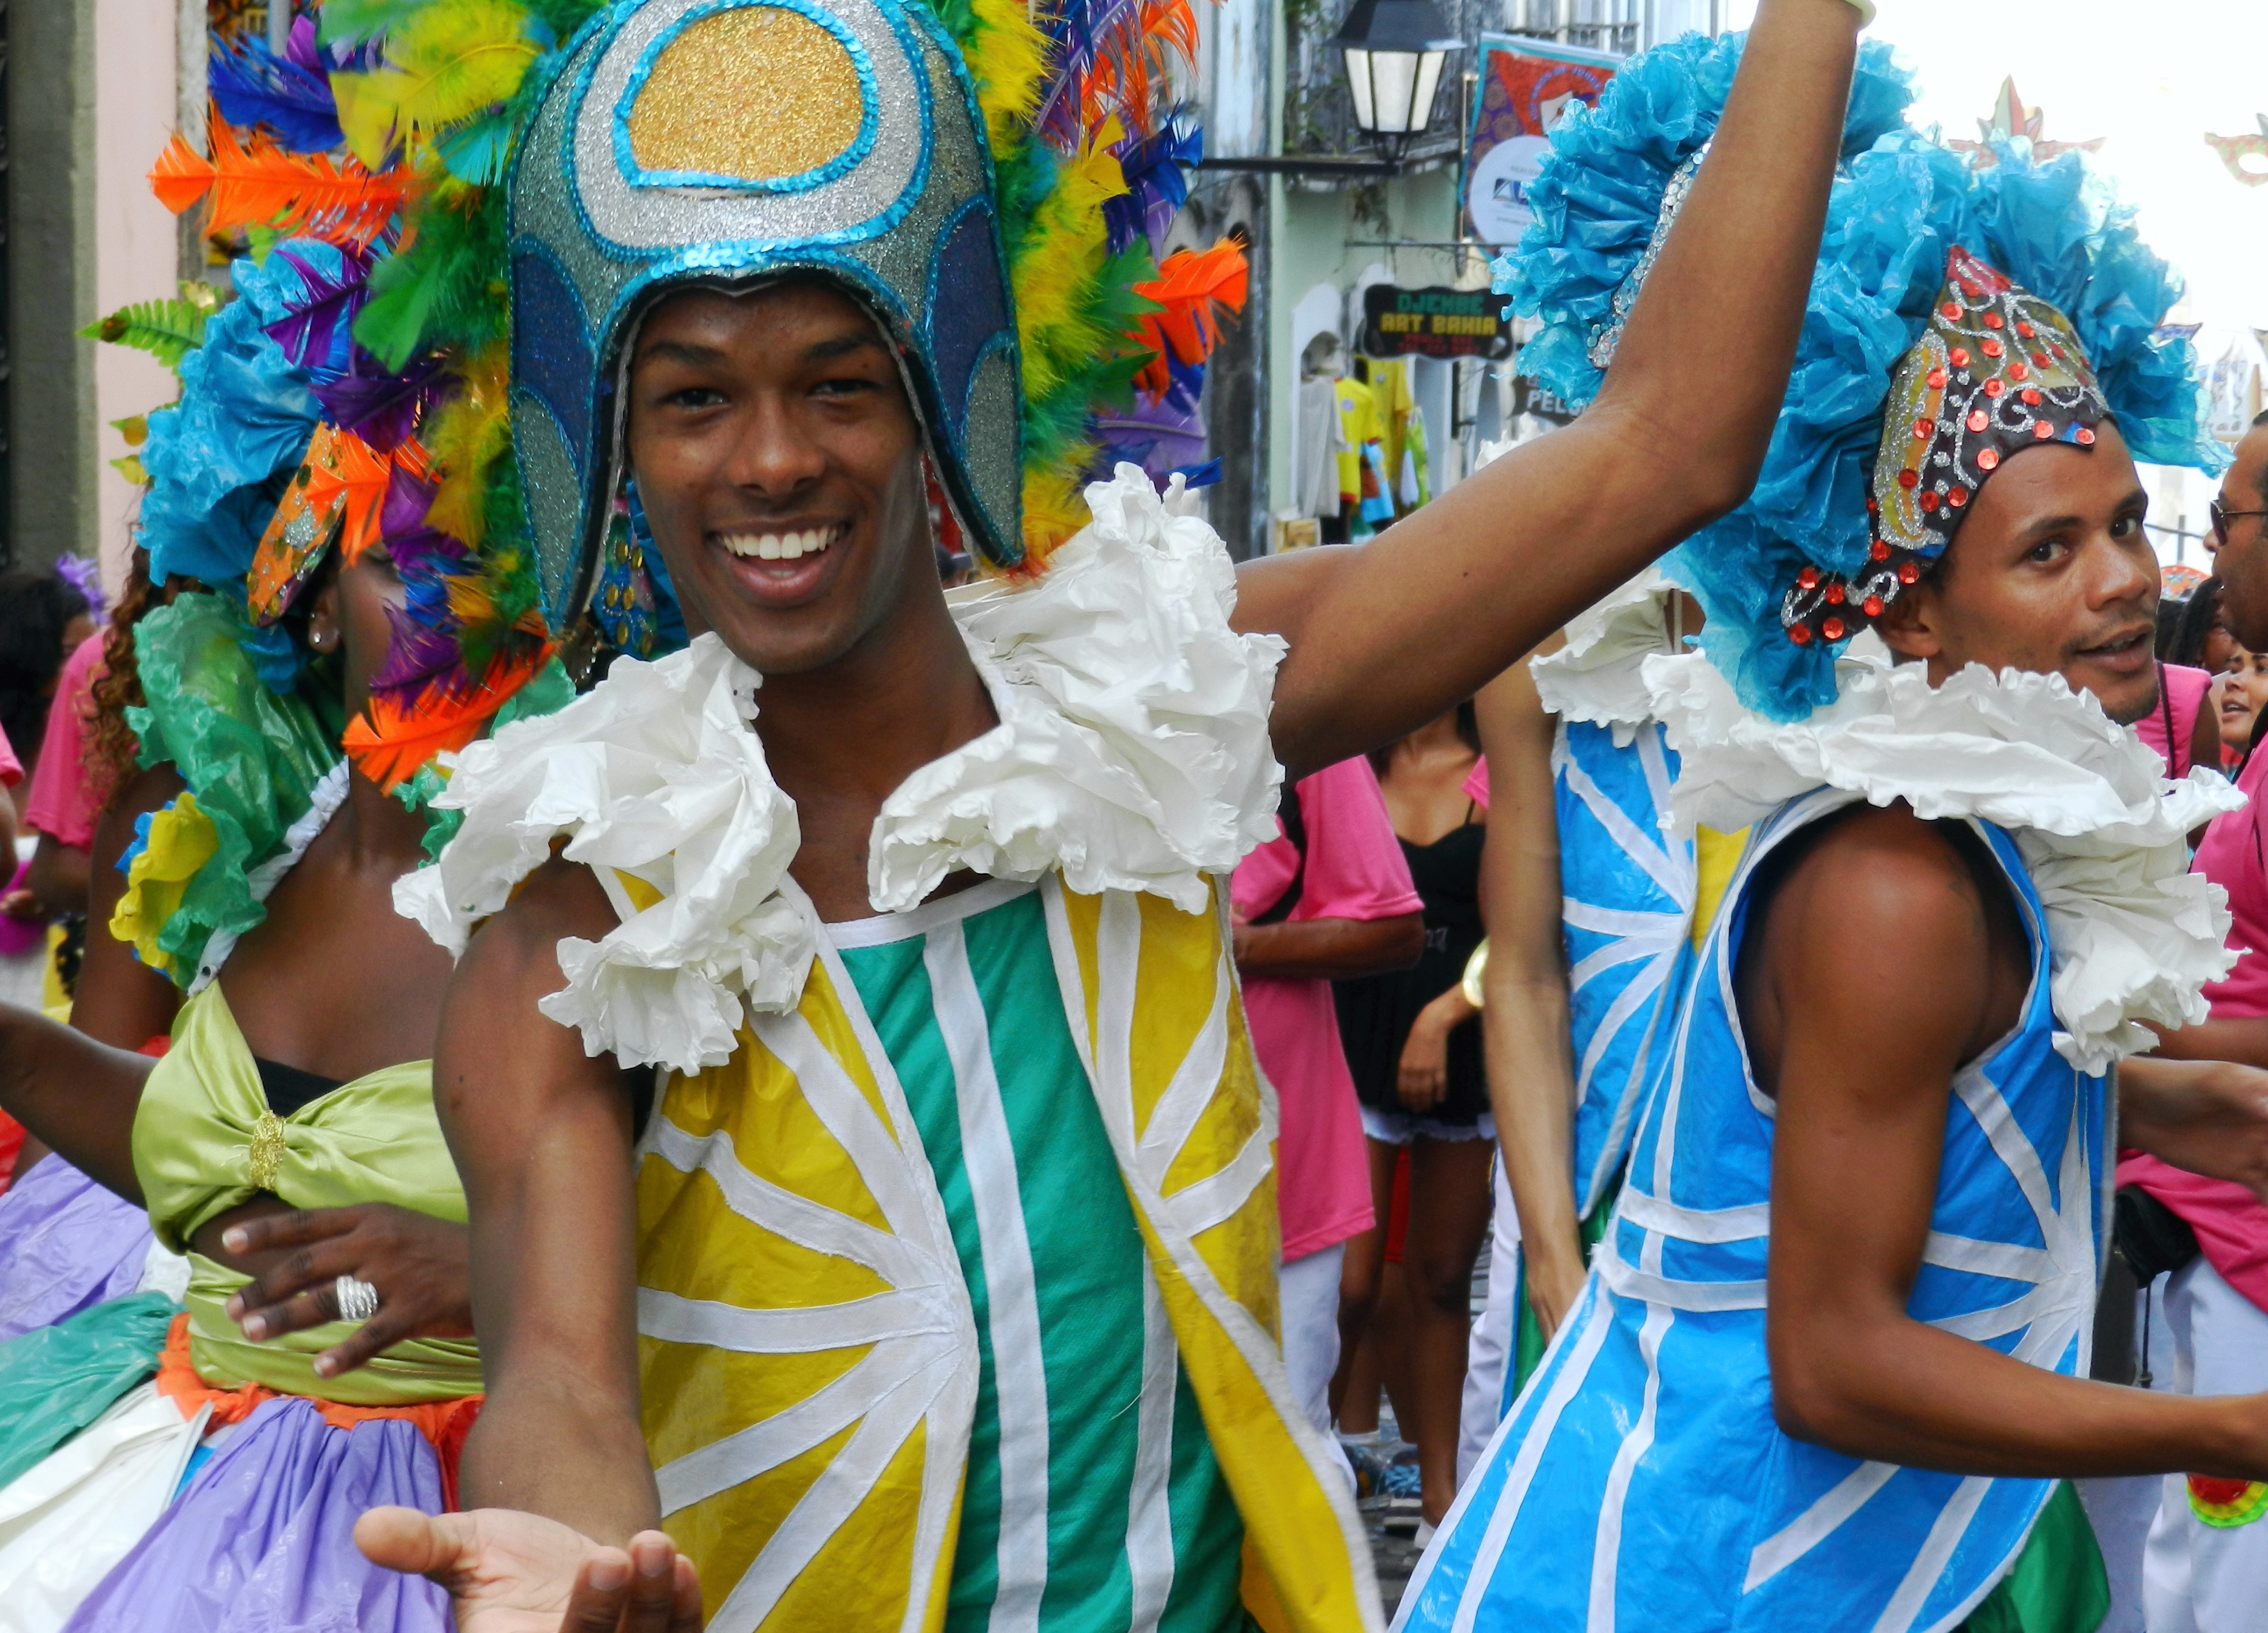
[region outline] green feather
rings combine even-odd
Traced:
[[[435,196],[416,217],[416,234],[408,247],[382,261],[371,275],[372,297],[355,322],[355,337],[390,369],[399,370],[421,352],[451,345],[475,352],[504,335],[504,303],[494,282],[506,263],[504,200],[501,188],[469,189],[452,182],[436,183]]]
[[[134,348],[151,354],[168,368],[177,371],[186,355],[202,345],[207,317],[205,310],[187,299],[178,298],[142,302],[123,308],[77,332],[83,337]]]

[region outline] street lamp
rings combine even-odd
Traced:
[[[1327,43],[1343,49],[1357,125],[1391,158],[1397,159],[1410,137],[1422,134],[1429,120],[1447,55],[1462,44],[1432,0],[1355,0],[1338,33]]]

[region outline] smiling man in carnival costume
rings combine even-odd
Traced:
[[[437,754],[573,695],[537,605],[534,565],[508,509],[499,380],[479,342],[501,331],[504,299],[484,272],[406,254],[404,173],[332,156],[367,62],[320,46],[302,18],[284,58],[241,43],[216,50],[208,152],[177,139],[152,173],[159,196],[215,238],[251,238],[231,273],[234,298],[138,302],[101,327],[177,365],[180,400],[149,415],[137,536],[164,594],[132,627],[133,728],[143,771],[107,822],[139,821],[115,914],[104,927],[180,993],[128,1034],[160,1047],[133,1053],[0,1005],[0,1097],[66,1159],[134,1205],[157,1239],[141,1289],[0,1346],[0,1624],[89,1633],[277,1633],[350,1625],[367,1633],[440,1633],[451,1614],[442,1592],[374,1567],[352,1544],[356,1511],[383,1495],[439,1512],[452,1503],[457,1453],[482,1394],[481,1357],[469,1340],[463,1194],[434,1112],[430,1060],[451,965],[392,908],[394,885],[423,864],[456,819],[431,812]]]
[[[1150,128],[1156,37],[1187,14],[1071,8],[1042,33],[1020,4],[617,0],[567,38],[510,97],[511,434],[554,628],[571,628],[603,570],[665,569],[702,636],[661,662],[621,664],[585,699],[466,751],[442,799],[464,824],[401,902],[463,956],[444,1026],[436,1089],[469,1196],[489,1406],[466,1453],[466,1517],[375,1512],[359,1532],[372,1556],[448,1583],[463,1627],[938,1628],[1375,1628],[1381,1619],[1359,1525],[1286,1386],[1277,1345],[1272,1099],[1252,1066],[1232,967],[1222,879],[1273,828],[1280,758],[1294,776],[1414,729],[1745,493],[1779,397],[1848,96],[1857,13],[1841,0],[1765,0],[1704,176],[1583,424],[1499,461],[1369,546],[1234,569],[1217,536],[1129,465],[1075,498],[1088,401],[1118,367],[1107,231],[1127,130]],[[947,600],[934,570],[932,521],[961,533],[993,576]],[[404,7],[378,52],[447,39],[447,8]],[[1705,390],[1718,408],[1665,461],[1656,438]],[[439,164],[462,145],[424,124]]]
[[[2151,638],[2158,584],[2133,460],[2215,466],[2186,345],[2152,334],[2178,288],[2074,155],[2039,166],[2019,143],[1986,170],[1900,130],[1838,177],[1789,393],[1755,498],[1670,558],[1707,613],[1702,654],[1646,660],[1652,702],[1683,758],[1672,809],[1698,842],[1697,951],[1631,1151],[1628,1181],[1582,1296],[1412,1581],[1401,1624],[1425,1629],[2093,1629],[2104,1607],[2091,1535],[2063,1476],[2184,1469],[2257,1476],[2268,1468],[2268,1399],[2176,1399],[2087,1381],[2113,1139],[2233,1177],[2258,1164],[2262,1077],[2246,1067],[2134,1061],[2111,1073],[2161,1026],[2203,1017],[2198,987],[2227,967],[2223,898],[2186,871],[2185,834],[2235,798],[2211,773],[2168,784],[2154,754],[2124,728],[2155,702]],[[1540,186],[1576,202],[1540,221],[1506,272],[1560,335],[1545,384],[1581,401],[1595,289],[1646,276],[1641,258],[1564,254],[1644,197],[1671,217],[1701,144],[1656,112],[1682,106],[1674,82],[1705,85],[1716,48],[1678,45],[1624,71],[1652,87],[1574,121]]]

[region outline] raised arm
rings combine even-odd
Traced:
[[[1845,0],[1763,0],[1714,143],[1629,321],[1599,397],[1572,426],[1512,451],[1365,546],[1270,557],[1241,569],[1238,628],[1281,633],[1292,645],[1275,687],[1276,751],[1295,775],[1395,739],[1469,695],[1558,626],[1705,524],[1740,504],[1754,482],[1781,401],[1814,265],[1851,82],[1859,14]]]
[[[1547,1337],[1572,1306],[1586,1276],[1572,1180],[1574,1079],[1561,908],[1560,860],[1550,754],[1554,729],[1523,659],[1477,695],[1475,711],[1491,778],[1488,829],[1481,871],[1481,902],[1490,953],[1483,973],[1484,1044],[1490,1098],[1506,1173],[1519,1214],[1526,1294]]]
[[[1768,911],[1755,985],[1743,984],[1743,1025],[1779,1040],[1773,1062],[1758,1048],[1758,1076],[1778,1100],[1772,1181],[1768,1330],[1774,1409],[1786,1432],[1858,1457],[1966,1474],[2072,1477],[2185,1470],[2235,1477],[2268,1477],[2268,1396],[2176,1397],[2058,1375],[1910,1318],[1905,1308],[1930,1229],[1953,1075],[2005,1018],[1992,1012],[1993,908],[1948,841],[1898,813],[1850,818],[1796,864]],[[1895,1002],[1886,1001],[1883,971],[1898,971]]]

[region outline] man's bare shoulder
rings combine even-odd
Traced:
[[[1989,1027],[1998,1025],[1992,915],[2009,909],[1985,894],[1972,838],[1948,823],[1922,820],[1899,803],[1886,808],[1860,806],[1826,820],[1815,834],[1800,835],[1760,878],[1741,959],[1742,1006],[1761,1054],[1772,1058],[1791,1027],[1825,1024],[1852,1050],[1885,1049],[1945,1056],[1948,1066],[1970,1056]]]
[[[529,873],[518,886],[504,908],[483,923],[472,939],[470,952],[486,948],[491,957],[512,948],[550,953],[561,938],[599,938],[612,931],[619,922],[604,890],[589,865],[567,861],[556,853]]]

